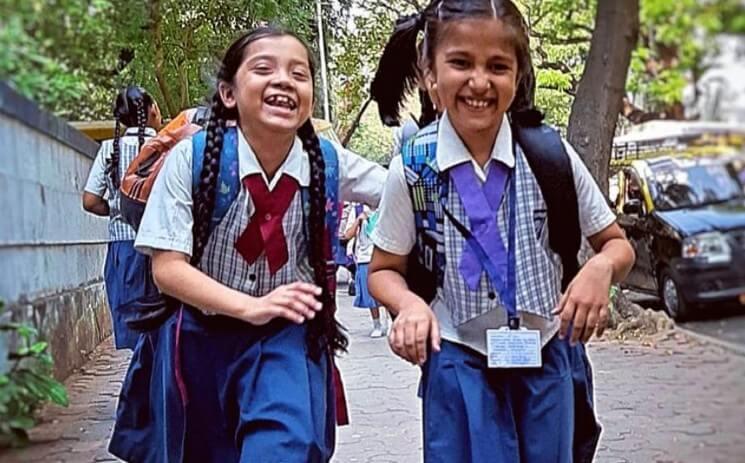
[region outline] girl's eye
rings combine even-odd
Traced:
[[[259,65],[254,68],[255,72],[262,74],[266,74],[272,72],[272,68],[267,65]]]
[[[308,77],[307,73],[306,73],[303,71],[295,71],[294,73],[293,71],[293,76],[298,79],[307,79]]]
[[[455,59],[448,60],[450,64],[457,68],[464,68],[468,67],[468,61],[464,59],[455,58]]]
[[[491,71],[493,72],[502,73],[509,70],[510,68],[507,64],[501,63],[495,63],[490,66]]]

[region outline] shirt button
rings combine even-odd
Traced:
[[[250,279],[248,280],[252,282],[256,281],[256,277],[257,278],[255,274],[250,274],[248,278]]]
[[[273,216],[269,213],[267,213],[264,217],[265,221],[270,221],[272,217]]]
[[[495,300],[496,298],[496,294],[493,292],[489,292],[488,294],[488,298],[491,300]]]

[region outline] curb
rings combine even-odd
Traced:
[[[736,354],[743,356],[745,356],[745,345],[742,345],[719,339],[713,336],[708,335],[696,332],[677,324],[676,323],[675,328],[684,334],[692,338],[712,344],[716,345]]]

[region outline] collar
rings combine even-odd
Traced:
[[[125,129],[124,136],[137,136],[138,134],[139,128],[137,127],[130,127]],[[144,132],[145,136],[149,136],[152,137],[156,136],[156,130],[151,127],[146,127]]]
[[[255,153],[247,141],[240,128],[236,128],[238,135],[238,147],[239,173],[241,180],[249,175],[260,174],[270,191],[274,189],[282,174],[286,174],[292,177],[298,182],[301,187],[308,187],[310,183],[310,167],[307,153],[303,150],[301,142],[297,136],[285,160],[280,166],[270,182],[261,166],[259,161]]]
[[[440,118],[437,137],[437,149],[436,158],[439,170],[444,171],[459,164],[469,161],[473,163],[477,175],[486,177],[485,173],[472,157],[468,149],[452,125],[445,111]],[[511,129],[507,115],[505,114],[491,153],[491,159],[502,163],[512,169],[515,165],[515,159],[513,151]]]

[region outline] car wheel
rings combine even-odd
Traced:
[[[690,316],[690,305],[685,299],[680,291],[677,283],[672,276],[669,270],[662,271],[660,289],[660,297],[663,303],[665,309],[669,316],[676,321],[686,321]]]

